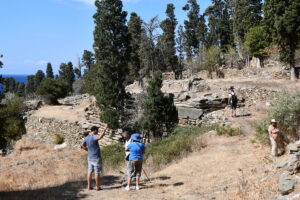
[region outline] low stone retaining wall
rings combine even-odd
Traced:
[[[83,125],[79,124],[78,122],[74,122],[62,121],[54,119],[34,117],[32,116],[28,118],[26,124],[27,134],[23,136],[30,139],[51,144],[54,144],[55,136],[57,134],[63,135],[65,143],[69,146],[73,148],[79,148],[83,138],[89,132],[88,128],[85,124]],[[101,141],[99,145],[104,146],[118,142],[120,138],[120,135],[111,136],[111,132],[109,130],[107,134]],[[101,126],[99,130],[102,130]]]

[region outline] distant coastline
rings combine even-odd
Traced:
[[[27,75],[23,74],[25,75],[19,74],[2,74],[2,77],[5,78],[13,77],[17,82],[22,82],[26,84],[27,82],[27,76],[30,76],[28,75]]]

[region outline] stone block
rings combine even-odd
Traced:
[[[178,108],[178,115],[179,119],[187,119],[196,120],[200,119],[203,114],[204,113],[202,109],[191,108],[179,107]]]
[[[285,174],[282,174],[279,179],[279,192],[283,195],[287,195],[292,192],[293,192],[296,182],[296,181],[289,177]]]

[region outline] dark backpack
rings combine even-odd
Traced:
[[[238,100],[237,95],[235,93],[231,95],[231,99],[233,104],[237,104]]]

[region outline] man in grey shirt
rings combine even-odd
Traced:
[[[81,148],[87,151],[88,151],[88,175],[87,179],[88,183],[88,188],[89,190],[93,189],[92,184],[92,174],[95,173],[96,185],[96,190],[101,190],[100,183],[100,177],[102,165],[100,149],[99,142],[105,135],[107,128],[107,124],[104,129],[101,134],[102,135],[98,135],[98,129],[100,128],[93,126],[91,129],[91,131],[88,136],[85,137],[82,146],[81,144]]]

